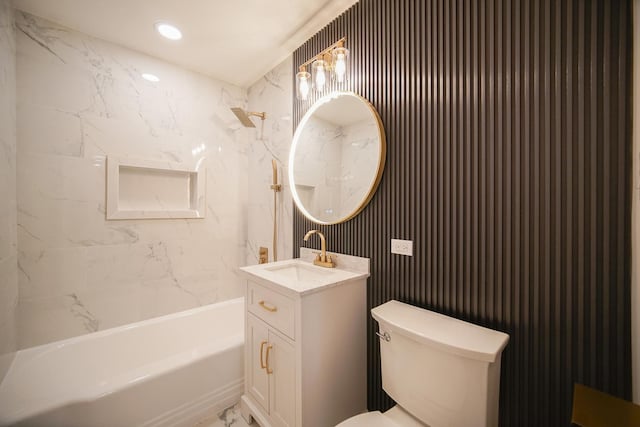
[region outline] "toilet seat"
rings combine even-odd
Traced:
[[[348,419],[337,425],[336,427],[425,427],[426,425],[422,423],[397,405],[384,413],[379,412],[381,411],[374,411],[358,415]]]
[[[402,427],[387,417],[379,411],[370,412],[361,414],[350,418],[337,425],[336,427]]]

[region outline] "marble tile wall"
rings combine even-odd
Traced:
[[[248,155],[249,159],[248,180],[248,229],[246,245],[246,265],[258,264],[258,247],[263,246],[269,248],[269,261],[273,261],[273,192],[270,188],[272,181],[272,171],[271,160],[276,158],[279,174],[279,181],[283,186],[283,190],[277,194],[276,212],[278,224],[277,244],[279,260],[291,258],[293,253],[292,236],[292,201],[288,178],[288,158],[293,134],[292,127],[292,58],[289,57],[252,86],[248,90],[249,107],[250,111],[263,111],[267,114],[263,129],[259,119],[253,118],[256,128],[248,130]]]
[[[237,267],[245,263],[247,235],[247,191],[249,180],[246,171],[261,161],[254,152],[262,146],[284,154],[280,127],[291,122],[270,119],[265,129],[268,142],[249,141],[249,135],[229,109],[233,106],[247,107],[247,92],[242,89],[63,27],[16,10],[18,162],[17,176],[19,272],[18,336],[20,349],[242,295]],[[105,216],[105,157],[116,156],[145,160],[167,160],[193,166],[200,162],[206,167],[206,219],[195,219],[106,221]],[[283,83],[292,80],[275,72],[254,87],[254,100],[262,109],[274,111],[274,105],[262,102]],[[151,84],[140,77],[144,71],[158,75],[160,82]],[[266,180],[271,169],[260,166]]]
[[[4,376],[11,362],[16,348],[15,327],[15,311],[18,299],[16,218],[17,214],[16,199],[16,97],[15,83],[16,79],[16,48],[14,26],[14,15],[11,2],[7,0],[0,0],[0,201],[0,363],[0,382]]]

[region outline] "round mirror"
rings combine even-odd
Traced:
[[[379,183],[384,166],[386,154],[386,144],[383,126],[377,111],[367,100],[354,93],[340,92],[322,97],[310,108],[302,119],[295,133],[289,159],[289,180],[294,201],[303,214],[312,221],[321,224],[335,224],[349,220],[359,213],[371,199]]]

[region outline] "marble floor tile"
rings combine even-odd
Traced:
[[[228,408],[214,416],[201,421],[195,424],[193,427],[258,427],[260,426],[254,422],[249,426],[242,417],[240,411],[240,403]]]

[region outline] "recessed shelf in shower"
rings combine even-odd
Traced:
[[[205,213],[205,174],[203,168],[192,168],[180,163],[160,161],[138,160],[114,157],[109,157],[107,165],[107,219],[161,219],[184,218],[203,218]]]

